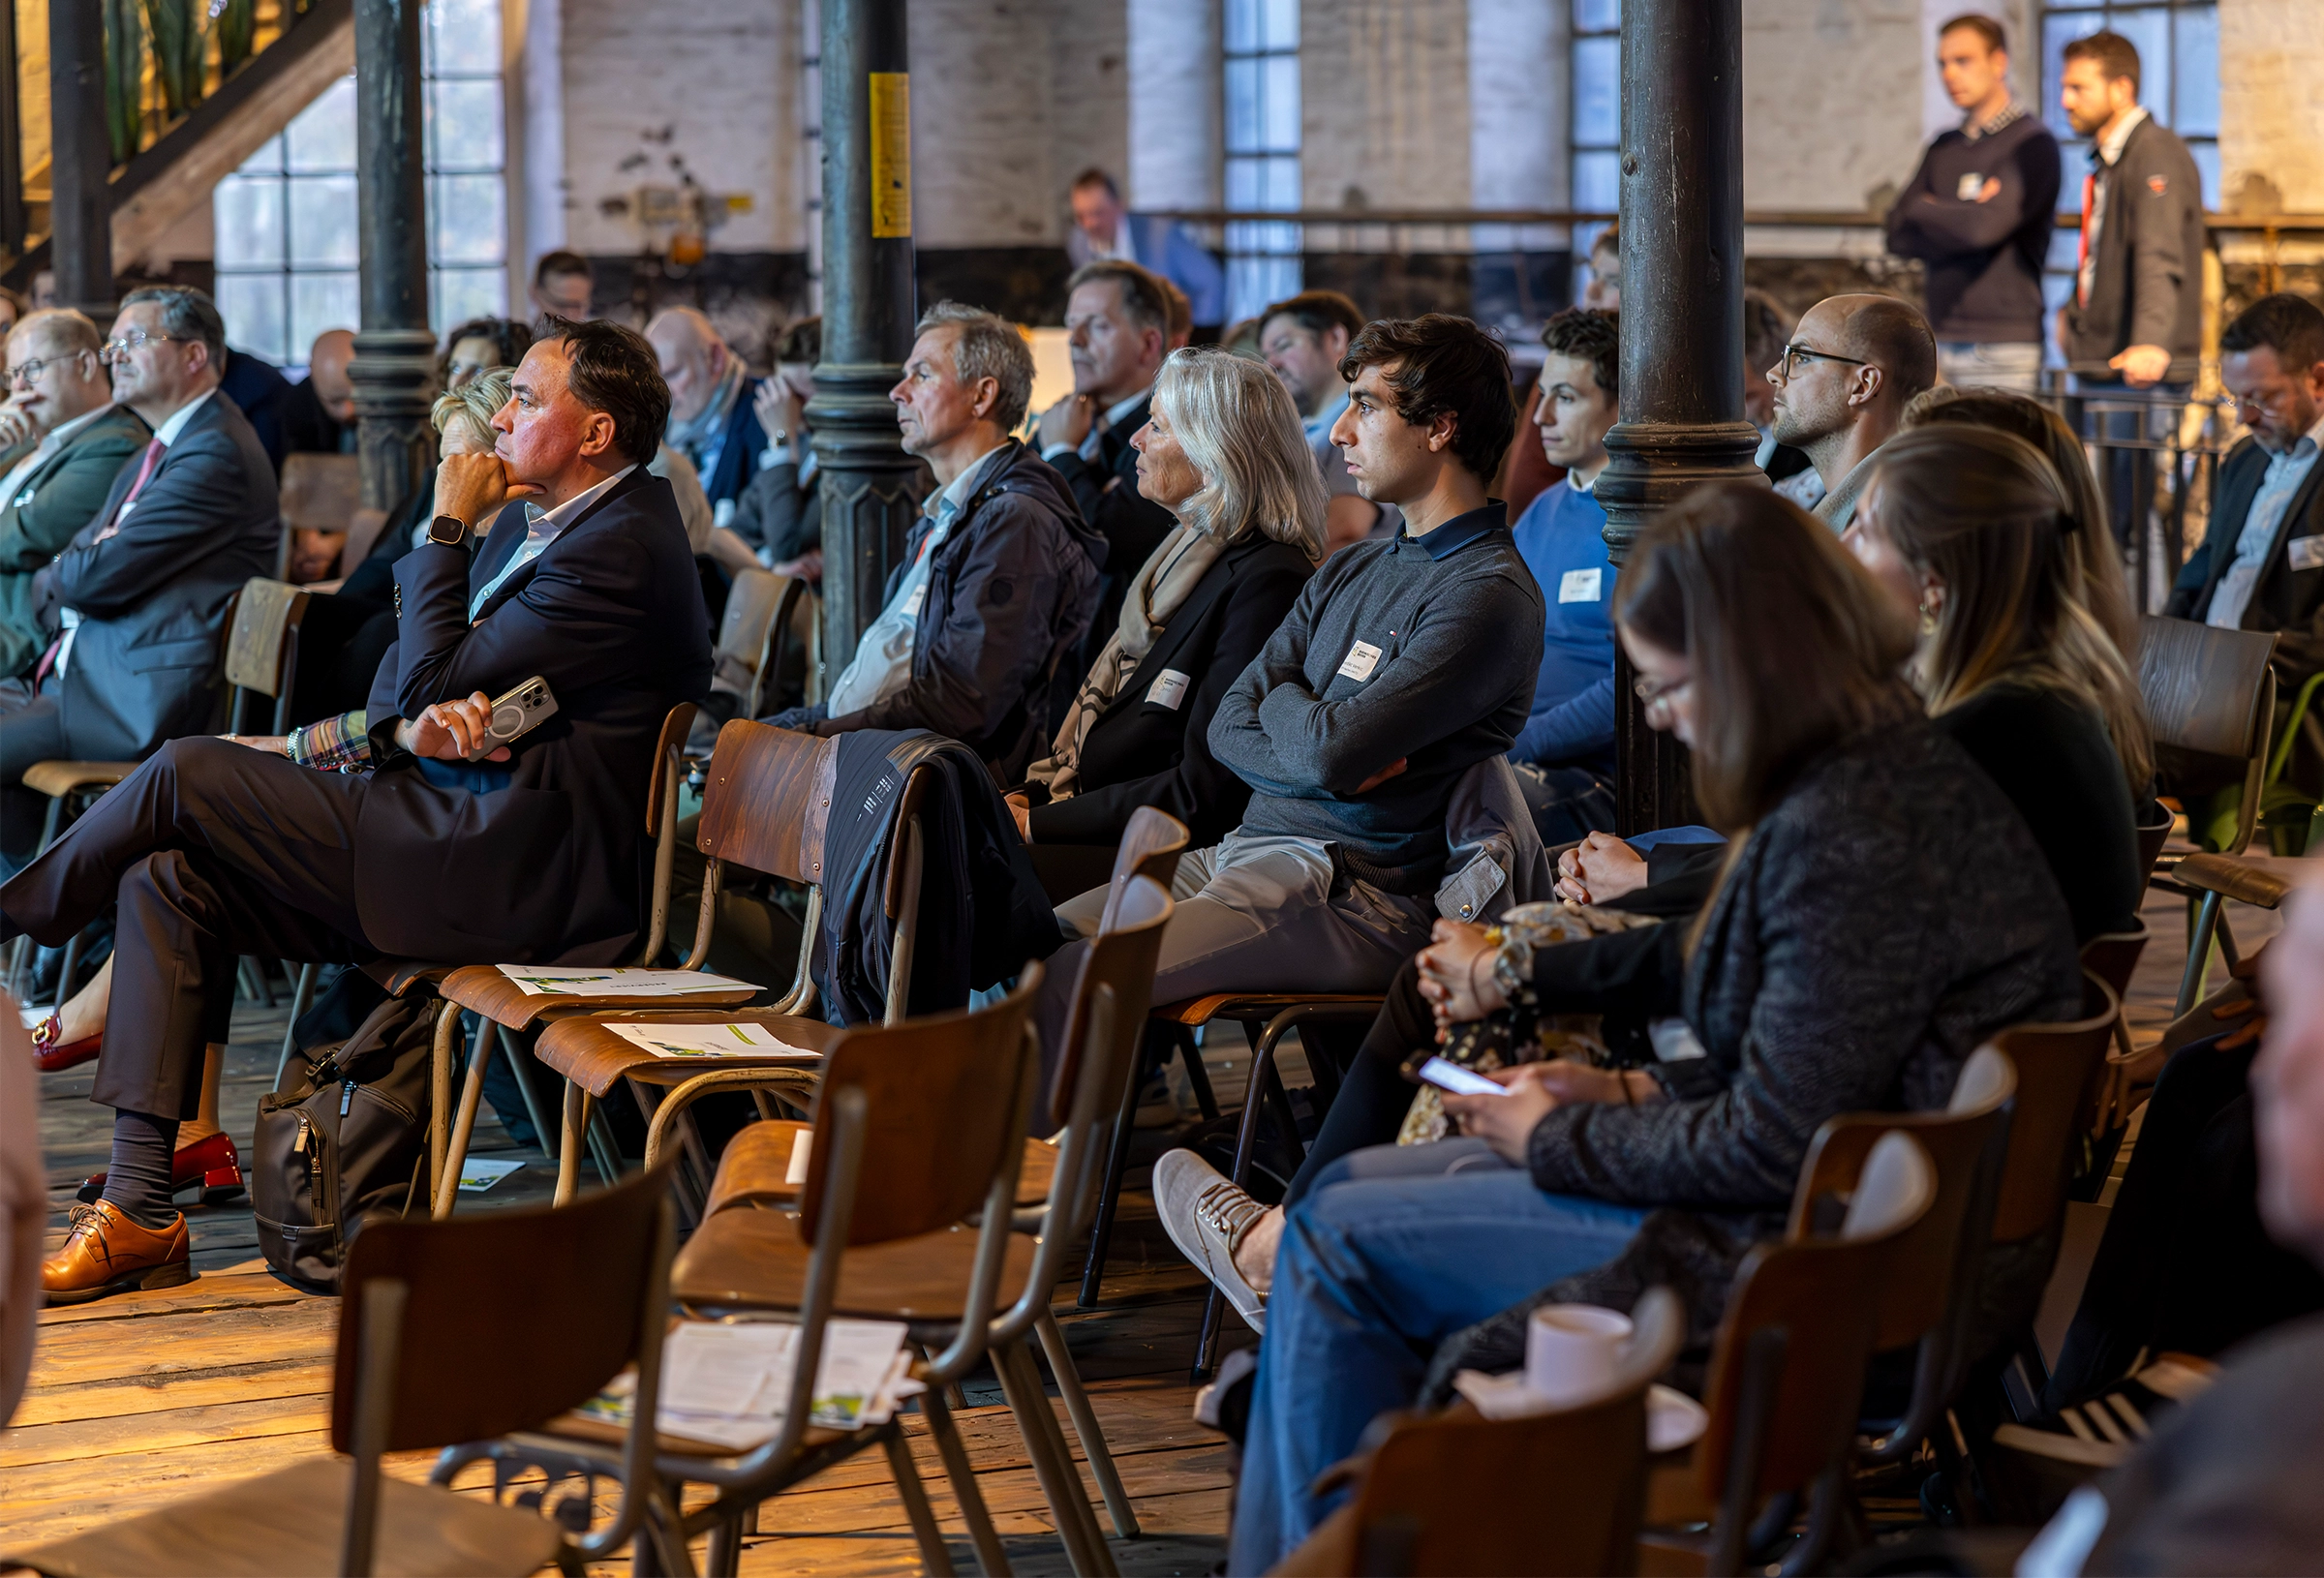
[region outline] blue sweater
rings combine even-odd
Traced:
[[[1541,590],[1545,613],[1542,657],[1528,720],[1509,753],[1516,761],[1613,771],[1615,732],[1613,685],[1614,645],[1610,604],[1616,576],[1603,535],[1606,516],[1593,496],[1561,479],[1534,499],[1512,530],[1518,551]]]

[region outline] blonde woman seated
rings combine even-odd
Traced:
[[[1174,351],[1158,373],[1148,423],[1132,436],[1140,495],[1171,511],[1178,521],[1127,589],[1119,619],[1075,698],[1048,758],[1035,763],[1010,804],[1054,902],[1102,886],[1131,812],[1150,804],[1187,823],[1196,848],[1214,844],[1239,824],[1251,787],[1213,756],[1206,737],[1224,694],[1282,623],[1321,556],[1324,494],[1289,394],[1266,366],[1208,347]]]

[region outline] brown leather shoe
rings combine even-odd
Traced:
[[[192,1281],[187,1225],[182,1213],[166,1229],[149,1230],[133,1222],[108,1200],[71,1208],[72,1229],[59,1254],[43,1261],[42,1284],[48,1306],[69,1305],[89,1301],[120,1290],[163,1289]]]

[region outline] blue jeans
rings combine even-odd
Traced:
[[[1646,1213],[1639,1209],[1542,1192],[1526,1171],[1501,1161],[1480,1139],[1464,1138],[1419,1146],[1384,1146],[1354,1152],[1326,1169],[1285,1221],[1257,1373],[1227,1566],[1230,1574],[1263,1574],[1304,1539],[1340,1498],[1309,1495],[1314,1476],[1354,1450],[1365,1427],[1379,1412],[1412,1403],[1435,1343],[1566,1276],[1603,1264],[1623,1250]]]

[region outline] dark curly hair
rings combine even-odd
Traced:
[[[1589,361],[1598,387],[1609,395],[1618,395],[1620,360],[1617,313],[1574,307],[1562,310],[1547,319],[1541,334],[1542,344],[1550,351]]]
[[[1452,448],[1456,458],[1474,476],[1490,483],[1514,435],[1518,416],[1512,389],[1510,360],[1502,343],[1466,317],[1433,313],[1407,319],[1382,319],[1371,322],[1355,338],[1337,369],[1343,381],[1353,383],[1365,367],[1393,365],[1384,380],[1394,393],[1396,414],[1407,423],[1423,425],[1448,412],[1455,418]]]

